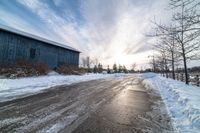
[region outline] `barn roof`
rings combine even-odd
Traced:
[[[76,49],[66,45],[50,40],[44,38],[28,33],[27,33],[23,31],[18,30],[7,26],[3,25],[0,24],[0,30],[2,30],[16,34],[26,37],[36,40],[50,44],[56,46],[64,48],[70,50],[77,52],[81,53],[80,52],[80,51]]]

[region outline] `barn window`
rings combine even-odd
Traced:
[[[32,48],[30,50],[30,58],[34,59],[36,55],[36,49]]]

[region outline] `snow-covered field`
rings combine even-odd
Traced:
[[[113,77],[123,76],[125,74],[87,74],[79,76],[77,75],[70,75],[68,76],[60,75],[54,72],[52,72],[47,75],[48,76],[31,77],[27,78],[11,79],[0,79],[0,102],[6,101],[29,95],[30,95],[41,92],[42,90],[55,86],[60,85],[64,85],[64,84],[68,85],[74,83],[75,83],[92,80],[103,79]]]
[[[152,89],[158,91],[161,95],[167,107],[169,114],[173,120],[174,126],[177,131],[177,132],[186,133],[199,133],[200,131],[200,87],[193,86],[184,84],[183,82],[176,81],[171,79],[167,79],[158,75],[158,74],[151,73],[147,73],[145,74],[141,74],[137,76],[142,80],[142,84],[148,89]]]

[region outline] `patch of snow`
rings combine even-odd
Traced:
[[[24,121],[22,120],[26,118],[24,117],[20,117],[16,118],[12,118],[6,119],[0,121],[0,128],[5,127],[3,126],[7,125],[18,122],[19,121]]]
[[[48,129],[46,130],[41,131],[41,132],[52,133],[57,133],[58,132],[65,127],[70,124],[76,119],[78,118],[78,115],[74,114],[73,114],[71,115],[70,115],[64,118],[62,122],[59,122],[54,125]]]
[[[181,132],[185,133],[186,132],[199,133],[200,129],[200,87],[198,87],[190,85],[186,85],[185,83],[162,77],[157,74],[151,73],[145,73],[147,74],[142,74],[138,75],[138,78],[142,80],[142,84],[148,89],[153,89],[160,93],[167,107],[169,113],[172,119],[177,132]]]
[[[54,71],[51,71],[46,75],[51,76],[55,76],[60,74]]]
[[[61,75],[57,73],[53,72],[52,72],[45,76],[33,77],[14,79],[0,79],[0,102],[2,102],[14,99],[25,96],[34,94],[40,92],[40,91],[54,86],[61,85],[68,85],[74,83],[82,82],[87,81],[101,79],[109,78],[118,77],[124,76],[126,74],[93,74],[77,75]]]

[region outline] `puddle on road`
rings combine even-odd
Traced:
[[[138,108],[139,109],[142,109],[137,111],[146,111],[149,109],[149,104],[152,104],[148,101],[148,97],[149,98],[147,93],[140,87],[142,86],[137,85],[127,86],[127,88],[120,94],[114,99],[113,100],[110,104],[114,105],[111,107],[116,108],[120,108],[124,106],[129,106],[133,111],[135,110],[136,112]]]
[[[139,79],[134,79],[133,81],[132,79],[131,85],[139,85],[140,83]]]
[[[126,87],[126,90],[134,91],[138,91],[145,92],[145,90],[140,88],[142,87],[139,85],[130,85]]]

